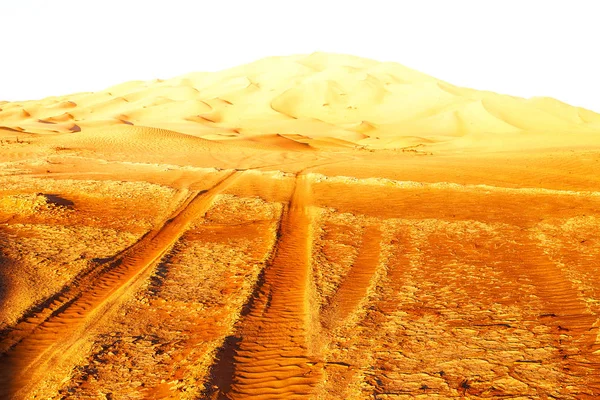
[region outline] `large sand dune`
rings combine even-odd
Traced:
[[[600,114],[547,98],[527,99],[458,87],[394,63],[382,63],[350,56],[317,53],[307,56],[275,57],[220,72],[191,74],[167,80],[126,82],[96,93],[81,93],[23,102],[0,102],[0,399],[482,399],[598,399],[600,393]]]
[[[350,56],[315,53],[308,56],[274,57],[216,73],[194,73],[168,80],[136,81],[120,84],[96,93],[83,93],[24,102],[3,104],[0,119],[3,126],[35,133],[72,132],[104,124],[125,122],[129,124],[173,130],[196,136],[235,135],[239,136],[263,134],[300,134],[313,137],[329,137],[377,147],[390,147],[404,137],[419,137],[427,144],[442,143],[444,148],[451,148],[452,138],[463,137],[459,147],[464,148],[470,134],[490,135],[492,146],[499,135],[519,133],[523,136],[542,133],[545,137],[569,135],[569,143],[589,143],[589,134],[600,131],[600,114],[547,98],[527,99],[458,87],[394,63],[382,63]],[[527,141],[526,146],[547,147],[545,140]]]

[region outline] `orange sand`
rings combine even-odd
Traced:
[[[194,73],[167,80],[127,82],[104,90],[16,103],[0,102],[0,399],[52,398],[313,399],[547,398],[592,399],[600,395],[600,114],[547,98],[527,99],[457,87],[394,63],[382,63],[350,56],[316,53],[308,56],[274,57],[217,73]]]

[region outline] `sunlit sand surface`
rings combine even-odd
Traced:
[[[124,83],[96,93],[83,93],[0,105],[0,398],[203,399],[433,399],[438,398],[591,399],[600,397],[600,114],[547,98],[526,99],[458,87],[393,63],[381,63],[356,57],[318,53],[307,56],[273,57],[218,73],[193,73],[173,79]]]

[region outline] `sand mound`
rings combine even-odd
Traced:
[[[273,134],[269,135],[263,135],[246,137],[242,139],[233,139],[227,143],[232,142],[239,145],[249,147],[253,147],[258,149],[273,150],[296,151],[307,151],[314,150],[309,144],[300,142],[277,134]]]
[[[80,132],[81,130],[80,126],[77,126],[79,125],[72,123],[74,124],[69,124],[67,125],[67,129],[71,132]]]
[[[75,102],[71,101],[60,102],[60,106],[64,108],[72,108],[77,106],[77,104]]]
[[[120,125],[105,129],[89,129],[77,135],[69,136],[69,140],[82,144],[88,143],[91,145],[117,145],[115,146],[127,145],[128,143],[145,142],[153,143],[155,145],[166,141],[181,142],[181,144],[185,144],[197,146],[205,145],[205,146],[213,144],[203,139],[182,134],[177,132],[149,127],[125,125]]]
[[[199,157],[203,153],[215,150],[224,151],[229,148],[224,144],[218,143],[192,136],[164,129],[123,124],[119,124],[104,128],[89,128],[77,133],[60,136],[52,139],[52,143],[65,147],[94,151],[110,158],[120,159],[124,157],[129,159],[150,162],[156,162],[168,159],[179,162],[192,163],[195,157]]]
[[[53,123],[70,121],[74,119],[73,115],[65,112],[63,114],[48,118],[42,121],[48,122],[52,122]]]
[[[20,133],[24,131],[23,129],[19,127],[15,127],[13,128],[4,126],[0,126],[0,130],[7,132],[16,132]]]
[[[354,123],[346,125],[345,128],[351,130],[362,133],[365,133],[373,131],[377,129],[377,127],[373,124],[367,121],[362,121],[359,123]]]
[[[58,99],[57,98],[57,102],[51,106],[50,106],[47,108],[53,107],[51,108],[62,109],[69,109],[77,107],[77,103],[68,100],[66,101],[61,101]]]

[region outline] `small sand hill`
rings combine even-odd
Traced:
[[[44,135],[39,141],[54,149],[75,151],[84,156],[92,154],[110,162],[125,162],[159,164],[180,166],[222,168],[230,168],[233,164],[237,169],[256,168],[271,165],[277,165],[304,160],[311,157],[315,148],[309,144],[279,135],[239,136],[227,139],[224,135],[213,135],[211,140],[166,129],[125,124],[116,124],[108,126],[89,127],[81,132],[50,136]],[[326,144],[320,147],[334,147]]]
[[[57,143],[67,146],[78,148],[89,149],[108,153],[112,152],[135,153],[147,153],[184,152],[191,150],[203,151],[226,147],[222,144],[164,129],[123,124],[107,128],[88,129],[76,135],[63,135],[52,140]]]
[[[85,133],[101,127],[128,125],[151,127],[214,140],[248,137],[246,144],[258,145],[256,137],[262,136],[263,146],[281,148],[281,135],[301,135],[310,139],[331,139],[383,148],[409,142],[456,144],[467,148],[473,140],[480,147],[487,137],[494,143],[509,137],[514,145],[543,146],[548,143],[556,144],[566,136],[570,144],[595,140],[600,129],[600,114],[548,98],[527,99],[458,87],[395,63],[381,62],[346,55],[315,53],[310,55],[266,58],[253,63],[214,73],[193,73],[167,80],[136,81],[120,84],[96,93],[83,93],[18,103],[3,103],[0,112],[0,125],[33,133]],[[276,143],[264,143],[265,138],[278,138]],[[520,137],[527,138],[522,144],[518,143]]]
[[[284,137],[278,134],[270,134],[266,135],[261,135],[244,137],[240,139],[233,139],[226,143],[233,143],[240,146],[249,147],[258,149],[271,150],[298,151],[306,151],[315,150],[310,145],[290,138]]]

